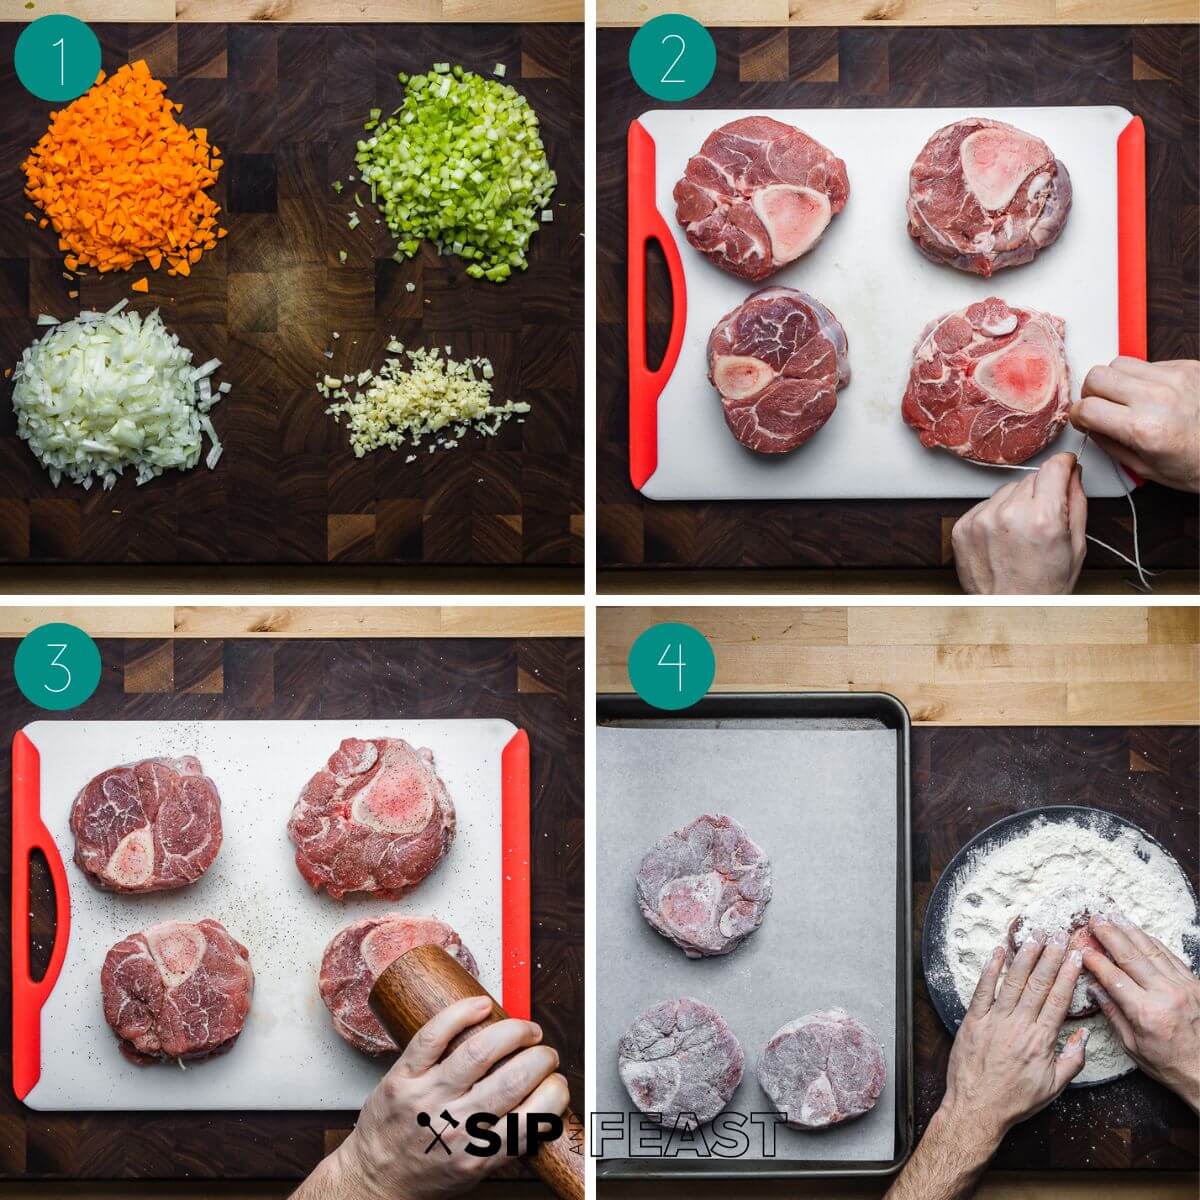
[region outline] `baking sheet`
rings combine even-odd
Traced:
[[[656,143],[656,203],[677,244],[687,279],[687,323],[679,359],[658,403],[658,467],[641,491],[652,499],[914,498],[986,496],[1014,478],[1013,473],[963,461],[950,453],[924,448],[899,412],[916,340],[930,319],[991,295],[1064,317],[1074,396],[1090,366],[1110,361],[1118,352],[1117,226],[1117,138],[1132,114],[1117,106],[1011,108],[654,110],[638,118]],[[847,330],[852,377],[830,421],[809,443],[785,455],[760,455],[743,447],[728,430],[717,395],[707,378],[706,340],[717,322],[758,288],[722,270],[689,245],[674,215],[673,187],[708,134],[729,120],[762,114],[800,127],[846,161],[852,194],[843,212],[834,217],[816,248],[766,281],[807,291],[829,306]],[[926,261],[906,232],[907,174],[918,152],[934,130],[972,114],[1002,120],[1042,137],[1070,170],[1074,195],[1073,208],[1060,239],[1032,262],[985,279]],[[1090,442],[1082,457],[1084,488],[1091,497],[1124,494],[1114,467]],[[1069,427],[1032,464],[1058,451],[1077,449],[1082,437]]]
[[[332,934],[352,921],[388,912],[438,917],[456,929],[479,963],[481,983],[497,997],[502,993],[501,753],[517,728],[506,720],[385,720],[381,721],[35,722],[24,731],[41,752],[41,813],[67,868],[72,926],[62,972],[42,1011],[42,1075],[24,1102],[37,1109],[358,1109],[390,1063],[355,1051],[336,1033],[316,985],[321,956]],[[414,892],[399,901],[360,899],[337,901],[314,894],[298,872],[285,828],[295,798],[344,737],[396,737],[430,749],[456,807],[458,833],[448,856]],[[158,921],[217,918],[249,949],[256,980],[252,1008],[237,1044],[230,1053],[181,1069],[168,1064],[140,1067],[125,1060],[103,1016],[99,977],[105,954],[121,938]],[[94,888],[74,863],[68,812],[80,787],[107,767],[148,757],[196,754],[221,795],[223,842],[213,866],[194,885],[171,892],[120,896]]]
[[[597,926],[597,1110],[601,1113],[635,1113],[617,1071],[616,1047],[621,1035],[639,1014],[658,1001],[685,994],[712,1004],[726,1019],[746,1052],[746,1073],[726,1112],[767,1114],[773,1109],[756,1081],[756,1059],[769,1037],[787,1021],[809,1011],[838,1006],[863,1019],[879,1039],[888,1065],[888,1082],[874,1110],[865,1117],[817,1134],[776,1127],[775,1162],[782,1168],[793,1162],[887,1162],[896,1150],[896,1056],[897,732],[882,728],[760,727],[757,722],[721,722],[722,728],[697,728],[695,720],[686,727],[603,727],[597,730],[597,895],[606,897]],[[693,960],[647,925],[635,904],[634,878],[642,856],[654,841],[706,811],[735,816],[772,859],[774,890],[762,927],[727,957]],[[632,1158],[628,1137],[605,1143],[604,1159]],[[755,1140],[742,1160],[717,1159],[723,1168],[766,1157]],[[679,1163],[700,1157],[671,1138]],[[637,1114],[630,1129],[656,1129]]]

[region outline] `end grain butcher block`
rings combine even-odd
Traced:
[[[14,1091],[31,1107],[44,1110],[355,1109],[377,1082],[388,1062],[361,1054],[340,1038],[317,989],[324,946],[337,931],[354,921],[390,912],[437,918],[454,927],[479,964],[479,979],[516,1016],[528,1017],[530,1002],[529,837],[529,753],[527,736],[506,720],[126,722],[37,721],[16,735],[13,751]],[[457,832],[446,859],[401,900],[359,899],[336,901],[311,889],[296,867],[286,824],[299,791],[345,738],[392,737],[429,750],[457,810]],[[197,1064],[138,1066],[124,1059],[102,1012],[100,970],[108,949],[126,936],[161,921],[193,922],[214,917],[248,950],[255,977],[254,1001],[239,1040],[229,1053]],[[173,891],[124,896],[94,888],[71,859],[70,807],[81,787],[108,767],[149,757],[196,755],[221,796],[223,843],[215,862],[197,883]],[[28,926],[28,857],[35,848],[44,852],[55,887],[57,929],[50,964],[42,983],[30,979],[24,932]]]
[[[569,566],[581,562],[583,482],[582,27],[563,24],[291,24],[283,20],[241,24],[96,24],[106,72],[144,58],[189,128],[204,127],[225,161],[213,193],[229,233],[181,279],[151,271],[148,294],[130,294],[135,272],[88,273],[68,283],[52,231],[25,220],[23,159],[45,131],[52,106],[28,95],[10,68],[20,23],[0,24],[0,105],[0,368],[13,368],[25,347],[46,332],[34,323],[41,312],[68,319],[84,308],[105,309],[124,297],[143,315],[155,309],[199,363],[220,358],[216,379],[233,387],[211,414],[225,451],[215,470],[172,471],[139,489],[129,476],[108,492],[52,483],[17,433],[7,385],[0,381],[0,562]],[[530,246],[529,267],[501,285],[469,279],[461,261],[424,244],[412,260],[394,261],[395,242],[360,184],[353,182],[355,147],[373,107],[390,113],[405,96],[397,72],[419,73],[444,60],[490,77],[497,63],[536,113],[558,188]],[[494,398],[530,402],[524,423],[510,419],[491,437],[468,432],[457,447],[435,453],[380,449],[359,460],[314,387],[321,375],[379,371],[392,335],[409,348],[450,346],[456,359],[484,356],[494,364]],[[282,18],[288,5],[257,6]]]
[[[994,295],[1013,305],[1063,317],[1074,396],[1090,366],[1123,353],[1145,358],[1144,149],[1141,123],[1122,107],[1075,108],[654,110],[634,120],[629,131],[630,469],[633,484],[652,500],[882,499],[986,496],[1014,475],[924,447],[900,415],[914,347],[928,321]],[[770,285],[798,289],[828,306],[844,328],[849,342],[850,383],[837,393],[836,411],[809,441],[785,454],[759,454],[739,444],[726,426],[720,399],[708,378],[707,339],[722,317],[745,301],[753,287],[709,261],[690,244],[677,220],[673,191],[692,155],[720,125],[758,114],[798,127],[847,163],[850,197],[814,247],[770,277]],[[929,137],[941,127],[972,115],[1006,122],[1042,138],[1067,165],[1074,188],[1074,206],[1059,239],[1026,265],[1008,268],[987,279],[926,261],[907,234],[909,169]],[[666,353],[656,372],[645,368],[644,251],[648,241],[661,242],[671,277],[673,321]],[[1082,455],[1084,486],[1091,496],[1122,496],[1124,489],[1116,468],[1090,443]],[[1058,451],[1079,449],[1082,438],[1068,427],[1032,464]]]

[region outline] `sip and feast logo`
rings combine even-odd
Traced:
[[[698,1124],[695,1114],[683,1113],[673,1122],[653,1121],[643,1114],[618,1111],[593,1113],[591,1117],[591,1153],[593,1157],[735,1159],[746,1157],[769,1159],[777,1157],[777,1129],[786,1123],[786,1115],[772,1111],[743,1113],[726,1109],[704,1127]]]
[[[445,1109],[436,1118],[423,1110],[417,1114],[417,1125],[433,1135],[424,1152],[428,1155],[435,1150],[448,1156],[454,1154],[454,1149],[444,1138],[455,1129],[463,1128],[468,1140],[462,1151],[476,1157],[491,1157],[501,1153],[514,1157],[520,1155],[521,1116],[511,1111],[503,1119],[495,1114],[480,1112],[471,1114],[462,1122]],[[533,1154],[540,1145],[554,1141],[564,1133],[563,1121],[556,1113],[528,1113],[524,1120],[526,1144],[525,1154]],[[496,1127],[503,1124],[503,1135]],[[435,1120],[441,1123],[435,1129]]]

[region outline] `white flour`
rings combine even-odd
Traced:
[[[1183,937],[1200,938],[1195,902],[1180,866],[1169,854],[1126,827],[1111,841],[1082,819],[1057,824],[1041,819],[1020,836],[983,854],[974,851],[947,907],[943,936],[953,984],[965,1007],[969,1002],[981,973],[994,948],[1006,940],[1011,922],[1019,915],[1026,915],[1026,930],[1036,925],[1050,934],[1067,926],[1075,913],[1117,909],[1190,963]],[[1107,1020],[1100,1015],[1066,1022],[1063,1038],[1082,1024],[1089,1027],[1085,1067],[1076,1080],[1091,1083],[1127,1073],[1134,1066]]]

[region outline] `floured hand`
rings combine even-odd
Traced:
[[[1083,964],[1080,951],[1068,951],[1066,931],[1060,931],[1047,943],[1039,930],[1034,932],[1015,955],[998,995],[995,990],[1005,959],[1005,947],[997,947],[983,973],[951,1050],[943,1108],[966,1137],[977,1130],[996,1144],[1012,1126],[1040,1111],[1055,1099],[1083,1067],[1087,1029],[1076,1030],[1058,1054],[1055,1047]]]
[[[1008,1129],[1047,1106],[1084,1067],[1087,1032],[1083,1027],[1069,1037],[1060,1054],[1055,1048],[1082,966],[1081,952],[1068,949],[1067,931],[1061,929],[1047,944],[1041,931],[1035,930],[1019,949],[997,994],[996,988],[1005,961],[1006,947],[997,945],[980,978],[952,1048],[948,1067],[946,1094],[909,1161],[888,1192],[886,1200],[961,1200],[971,1194]]]
[[[1149,935],[1119,913],[1094,916],[1091,929],[1108,954],[1087,950],[1083,960],[1098,982],[1088,989],[1121,1039],[1128,1053],[1147,1074],[1169,1087],[1200,1113],[1200,983],[1190,969],[1158,939]]]

